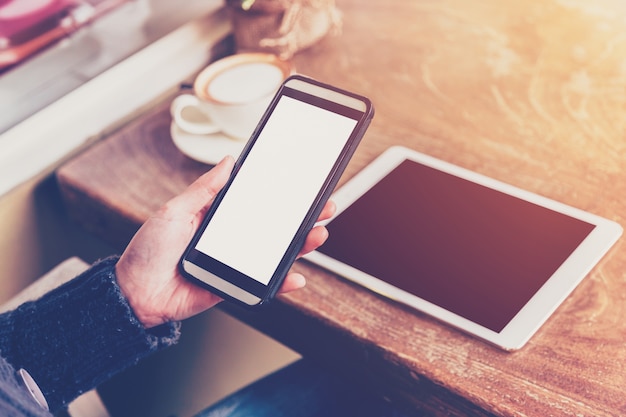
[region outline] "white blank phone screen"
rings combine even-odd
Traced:
[[[319,191],[356,125],[356,120],[286,96],[282,96],[222,201],[197,244],[196,249],[263,284],[267,285]]]

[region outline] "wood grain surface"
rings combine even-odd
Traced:
[[[293,58],[299,72],[371,97],[377,114],[340,183],[344,182],[391,145],[401,144],[508,183],[626,224],[626,3],[616,0],[529,0],[525,1],[405,0],[337,0],[343,15],[342,34],[329,37]],[[302,352],[365,384],[418,415],[577,416],[626,416],[626,251],[622,238],[523,349],[513,353],[503,352],[414,311],[388,301],[301,260],[294,267],[309,277],[306,289],[282,297],[262,314],[252,314],[224,305],[228,311]],[[87,228],[122,247],[148,214],[210,167],[183,156],[172,143],[169,133],[170,120],[165,102],[59,169],[58,178],[70,212]]]

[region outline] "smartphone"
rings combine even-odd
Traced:
[[[302,247],[308,233],[314,225],[372,119],[374,112],[370,99],[299,75],[294,75],[284,80],[236,162],[227,184],[215,198],[204,220],[181,258],[180,267],[184,276],[205,288],[227,299],[248,307],[260,306],[274,297]]]

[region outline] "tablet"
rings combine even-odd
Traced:
[[[333,194],[332,198],[337,204],[337,213],[325,223],[330,233],[327,241],[315,251],[305,258],[392,300],[405,304],[506,350],[520,349],[617,240],[622,233],[622,227],[614,222],[403,147],[391,147]]]

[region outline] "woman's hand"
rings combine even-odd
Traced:
[[[178,269],[180,258],[198,228],[214,197],[221,189],[228,179],[233,167],[234,161],[232,157],[226,157],[217,165],[194,182],[181,194],[169,201],[145,222],[133,238],[117,263],[116,270],[119,285],[138,318],[147,329],[165,322],[186,319],[211,307],[221,301],[220,297],[194,284],[182,276]],[[300,256],[317,248],[326,240],[328,233],[324,226],[315,226],[310,232],[301,251]],[[279,292],[283,293],[301,288],[305,285],[305,278],[300,274],[289,272]],[[330,201],[324,208],[319,220],[328,219],[334,212],[336,206]]]

